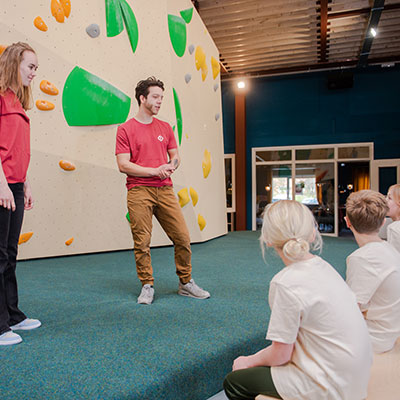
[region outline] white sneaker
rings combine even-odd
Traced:
[[[179,295],[191,297],[199,299],[205,299],[210,297],[210,293],[206,291],[201,288],[195,283],[193,279],[191,279],[187,284],[183,284],[179,281],[179,288],[178,293]]]
[[[140,304],[146,304],[150,305],[153,301],[154,297],[154,288],[149,284],[145,284],[142,288],[141,292],[137,300],[137,303]]]
[[[0,345],[12,345],[17,344],[22,342],[22,337],[17,334],[11,331],[8,331],[0,335]]]
[[[17,324],[10,326],[11,330],[32,330],[37,328],[41,326],[41,322],[39,320],[35,319],[26,318],[26,319]]]

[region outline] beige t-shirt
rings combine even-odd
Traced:
[[[355,294],[362,311],[367,311],[366,320],[371,337],[374,352],[381,353],[389,350],[393,347],[396,340],[400,335],[400,253],[389,243],[382,241],[369,243],[354,251],[347,259],[347,264],[346,281]]]
[[[267,335],[267,339],[288,344],[294,343],[294,350],[291,361],[284,365],[271,368],[272,377],[278,392],[284,400],[360,400],[366,398],[370,367],[372,362],[372,349],[366,325],[353,294],[342,278],[332,266],[316,255],[310,260],[294,263],[280,271],[271,281],[269,299],[271,310],[271,316]]]
[[[400,254],[400,221],[394,221],[388,226],[387,231],[387,240],[392,246],[396,248],[396,249]]]

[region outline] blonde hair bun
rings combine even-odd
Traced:
[[[303,258],[309,251],[310,247],[309,243],[305,240],[301,238],[296,239],[292,238],[294,239],[289,239],[283,246],[282,250],[284,255],[289,259],[295,260]]]

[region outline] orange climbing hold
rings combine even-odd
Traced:
[[[19,245],[26,242],[32,237],[33,233],[34,232],[26,232],[28,233],[24,233],[20,235],[18,243]]]
[[[66,245],[68,246],[71,245],[74,240],[74,238],[72,237],[66,241],[65,244]]]
[[[37,100],[36,103],[37,108],[44,111],[49,111],[54,109],[54,104],[48,101],[44,100]]]
[[[65,160],[61,160],[59,163],[59,166],[63,169],[67,171],[72,171],[76,169],[76,168],[74,164],[70,162]]]
[[[71,1],[69,0],[60,0],[61,5],[63,9],[65,17],[69,17],[71,10]]]
[[[65,16],[63,7],[62,6],[57,0],[51,0],[51,12],[57,21],[58,22],[63,23],[64,21]]]
[[[0,45],[0,55],[3,53],[7,46]]]
[[[46,80],[42,80],[40,84],[40,89],[45,93],[51,95],[58,95],[59,92],[55,85],[50,82]]]
[[[48,28],[43,19],[39,16],[34,19],[34,26],[38,29],[45,32],[46,30],[47,32]]]

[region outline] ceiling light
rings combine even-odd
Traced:
[[[244,81],[240,81],[237,83],[237,87],[240,89],[246,88],[245,87],[245,83]]]
[[[371,34],[374,38],[377,34],[377,31],[373,28],[371,28],[370,31]]]

